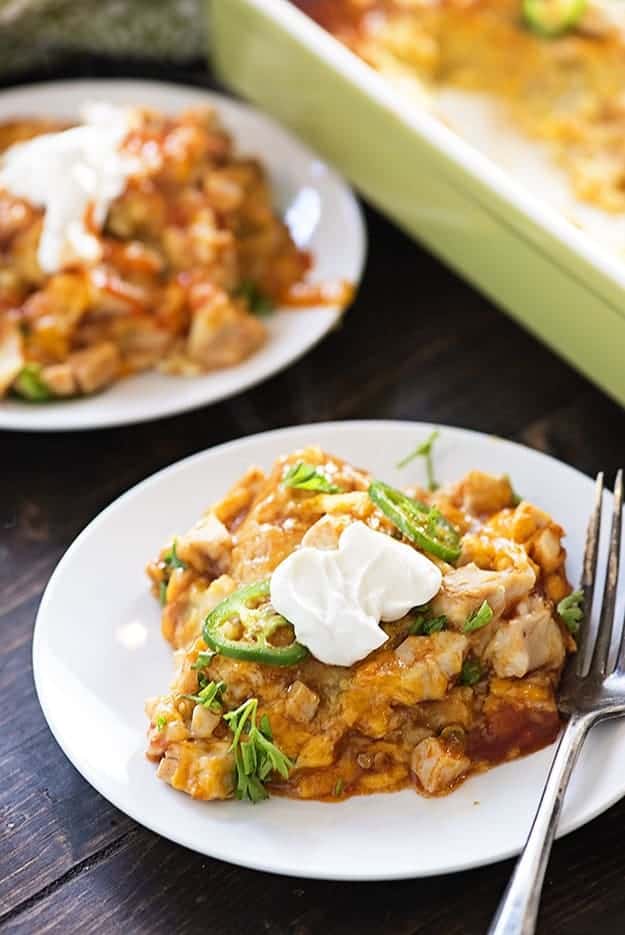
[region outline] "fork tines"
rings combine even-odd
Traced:
[[[623,470],[619,469],[615,479],[613,510],[607,566],[599,623],[588,672],[592,676],[602,678],[611,673],[616,668],[625,670],[625,645],[623,621],[620,626],[619,648],[614,664],[609,666],[609,657],[614,623],[619,570],[623,499]],[[601,471],[596,477],[594,509],[589,519],[583,565],[582,586],[584,597],[584,624],[581,629],[578,651],[577,666],[578,675],[585,674],[585,660],[592,642],[591,622],[600,540],[602,507],[603,503],[604,475]]]

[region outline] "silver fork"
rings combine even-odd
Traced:
[[[590,625],[598,559],[603,493],[603,472],[597,475],[595,490],[595,504],[588,525],[581,586],[584,594],[584,615],[577,654],[571,659],[565,671],[559,695],[559,708],[569,718],[560,739],[535,818],[524,848],[489,931],[489,935],[533,935],[535,928],[543,882],[566,790],[575,763],[589,730],[600,721],[625,714],[625,620],[617,623],[619,647],[613,663],[609,659],[614,623],[619,567],[623,497],[623,471],[618,470],[614,491],[614,503],[606,575],[599,623],[594,644]]]

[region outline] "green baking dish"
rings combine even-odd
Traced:
[[[286,0],[207,0],[213,63],[223,83],[256,103],[296,131],[347,176],[370,201],[620,402],[625,404],[625,264],[600,249],[589,236],[574,227],[435,118],[402,97],[384,79]]]

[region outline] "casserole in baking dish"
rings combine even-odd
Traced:
[[[482,124],[474,119],[470,143],[451,130],[452,114],[441,120],[414,90],[419,85],[411,79],[410,94],[379,74],[332,35],[285,0],[216,0],[210,5],[214,59],[219,74],[232,87],[255,100],[298,131],[338,165],[373,203],[384,211],[612,395],[625,402],[625,381],[620,350],[625,340],[625,265],[618,253],[618,235],[613,245],[597,234],[595,212],[605,215],[609,239],[620,220],[611,202],[618,193],[618,171],[608,185],[607,173],[601,172],[592,205],[569,197],[564,210],[544,195],[553,171],[564,188],[565,170],[576,176],[580,162],[560,172],[539,159],[539,168],[522,160],[530,178],[505,169],[482,148]],[[553,40],[540,40],[516,26],[519,42],[547,43]],[[511,151],[522,137],[517,123],[510,117]],[[570,205],[591,211],[593,217],[571,217]],[[615,69],[606,70],[605,82],[618,81]],[[464,104],[453,111],[465,118],[470,106]],[[479,7],[482,3],[449,4],[445,7]],[[544,144],[522,140],[529,150]],[[506,0],[495,8],[504,12],[510,5]],[[610,48],[613,31],[601,41]],[[543,187],[530,184],[539,174]],[[403,3],[403,14],[416,5]],[[591,236],[580,227],[587,220]],[[608,87],[605,100],[614,99]]]

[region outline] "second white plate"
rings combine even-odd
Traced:
[[[259,157],[269,172],[279,212],[285,219],[299,247],[310,251],[315,262],[309,280],[320,283],[344,280],[357,286],[365,259],[366,237],[361,211],[347,184],[309,149],[265,115],[224,96],[203,90],[157,82],[117,80],[78,81],[33,85],[0,93],[0,121],[29,114],[74,119],[84,100],[101,99],[124,105],[146,105],[171,113],[204,103],[215,105],[223,123],[233,135],[238,152]],[[0,428],[24,430],[65,430],[98,428],[144,421],[210,404],[249,388],[290,364],[312,348],[337,322],[342,311],[334,306],[280,311],[267,320],[269,336],[265,346],[242,364],[193,378],[172,377],[153,371],[123,380],[96,396],[37,405],[15,400],[0,400]]]
[[[314,442],[397,485],[421,480],[422,465],[414,464],[399,473],[393,465],[433,428],[420,423],[350,422],[304,426],[261,434],[209,450],[170,467],[129,491],[94,520],[69,549],[52,577],[41,604],[34,637],[34,673],[38,695],[50,727],[70,760],[88,781],[116,806],[155,832],[202,853],[245,866],[296,876],[331,879],[374,880],[424,876],[460,870],[506,858],[521,849],[542,790],[553,747],[471,778],[448,797],[425,799],[411,791],[357,798],[334,804],[273,798],[257,806],[234,801],[211,803],[194,801],[155,778],[155,766],[145,759],[146,727],[143,705],[145,698],[163,691],[172,676],[172,653],[160,635],[160,610],[149,590],[143,567],[170,535],[187,527],[253,463],[268,468],[279,454]],[[551,513],[565,527],[569,577],[575,582],[580,574],[586,520],[593,496],[593,483],[581,473],[540,453],[485,435],[446,427],[437,443],[436,468],[440,480],[451,481],[473,467],[511,475],[516,490]],[[625,793],[625,722],[595,728],[587,742],[567,796],[560,829],[563,834],[592,819]]]

